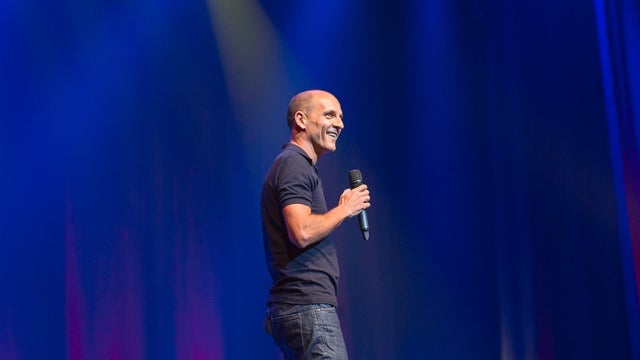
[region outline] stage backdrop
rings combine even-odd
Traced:
[[[472,0],[400,1],[128,0],[124,1],[6,1],[0,3],[0,359],[277,359],[281,355],[261,327],[269,280],[264,261],[258,198],[264,173],[288,136],[285,115],[288,99],[300,90],[319,88],[333,92],[341,101],[345,126],[336,152],[319,159],[328,205],[336,205],[350,169],[359,168],[372,193],[371,239],[363,242],[355,219],[347,221],[333,234],[341,266],[339,311],[350,356],[354,359],[640,359],[640,318],[638,302],[640,275],[640,98],[639,5],[632,0],[498,1]]]

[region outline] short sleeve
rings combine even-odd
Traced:
[[[315,184],[311,173],[313,170],[307,159],[301,156],[290,156],[284,159],[279,170],[276,183],[277,189],[278,202],[280,205],[281,209],[290,204],[302,204],[311,207],[312,203],[313,191]]]

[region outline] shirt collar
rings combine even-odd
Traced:
[[[314,165],[312,160],[304,150],[300,147],[299,146],[292,143],[287,143],[281,148],[284,150],[290,150],[295,152],[303,156],[309,163],[311,165],[315,168],[315,165]]]

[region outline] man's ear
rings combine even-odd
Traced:
[[[295,125],[300,131],[302,131],[306,129],[306,125],[307,119],[305,114],[301,111],[297,111],[294,115]]]

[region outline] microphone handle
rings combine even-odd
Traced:
[[[369,238],[369,228],[368,221],[365,210],[363,210],[358,216],[360,228],[362,232],[364,240],[368,240]]]

